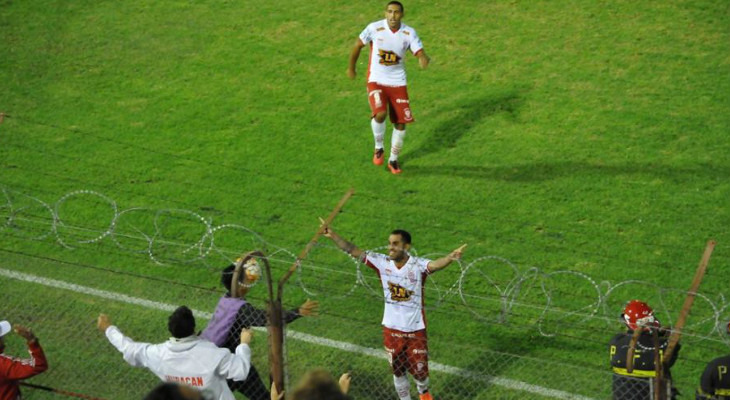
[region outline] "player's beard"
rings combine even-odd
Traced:
[[[406,251],[404,250],[394,250],[390,256],[389,254],[390,259],[395,262],[399,263],[405,260],[407,255]]]

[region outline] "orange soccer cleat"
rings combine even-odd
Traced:
[[[420,400],[433,400],[433,399],[432,395],[428,392],[422,394],[420,394],[419,397]]]
[[[377,166],[381,166],[383,164],[384,160],[384,150],[385,149],[381,148],[380,149],[376,149],[374,152],[373,159],[373,164]]]
[[[392,174],[399,174],[403,171],[400,168],[397,160],[393,160],[395,161],[389,161],[388,166],[388,167]]]

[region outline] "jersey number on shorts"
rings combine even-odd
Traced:
[[[383,103],[382,102],[381,96],[382,90],[374,90],[369,93],[369,95],[374,97],[373,98],[375,103],[375,107],[377,108],[381,107]]]

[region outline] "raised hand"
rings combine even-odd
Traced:
[[[299,314],[303,316],[318,316],[319,301],[312,301],[308,298],[298,309]]]
[[[26,341],[30,342],[36,339],[36,338],[32,331],[28,328],[24,326],[20,325],[15,325],[14,330],[19,336],[23,337]]]
[[[351,375],[348,373],[344,373],[339,379],[339,385],[341,390],[343,394],[347,394],[348,393],[351,381]]]
[[[452,260],[456,260],[461,259],[463,252],[463,251],[467,246],[467,244],[464,244],[449,254],[449,258]]]
[[[324,236],[329,238],[333,238],[333,233],[334,233],[331,229],[327,224],[326,221],[319,217],[320,225],[321,228],[323,228],[323,234]]]
[[[105,332],[106,332],[107,328],[112,325],[108,315],[102,313],[98,316],[97,321],[97,326],[100,331]]]
[[[240,339],[240,343],[243,344],[250,344],[253,339],[253,330],[251,329],[243,329],[241,330]]]

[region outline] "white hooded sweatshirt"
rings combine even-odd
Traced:
[[[195,336],[190,336],[182,339],[172,338],[161,344],[138,343],[125,336],[116,326],[110,326],[105,333],[108,339],[123,355],[124,360],[133,366],[142,366],[148,368],[163,381],[184,383],[202,391],[210,398],[218,400],[236,400],[225,381],[229,379],[238,381],[246,379],[251,367],[251,350],[247,344],[238,344],[233,355],[227,348],[219,348],[213,343]]]

